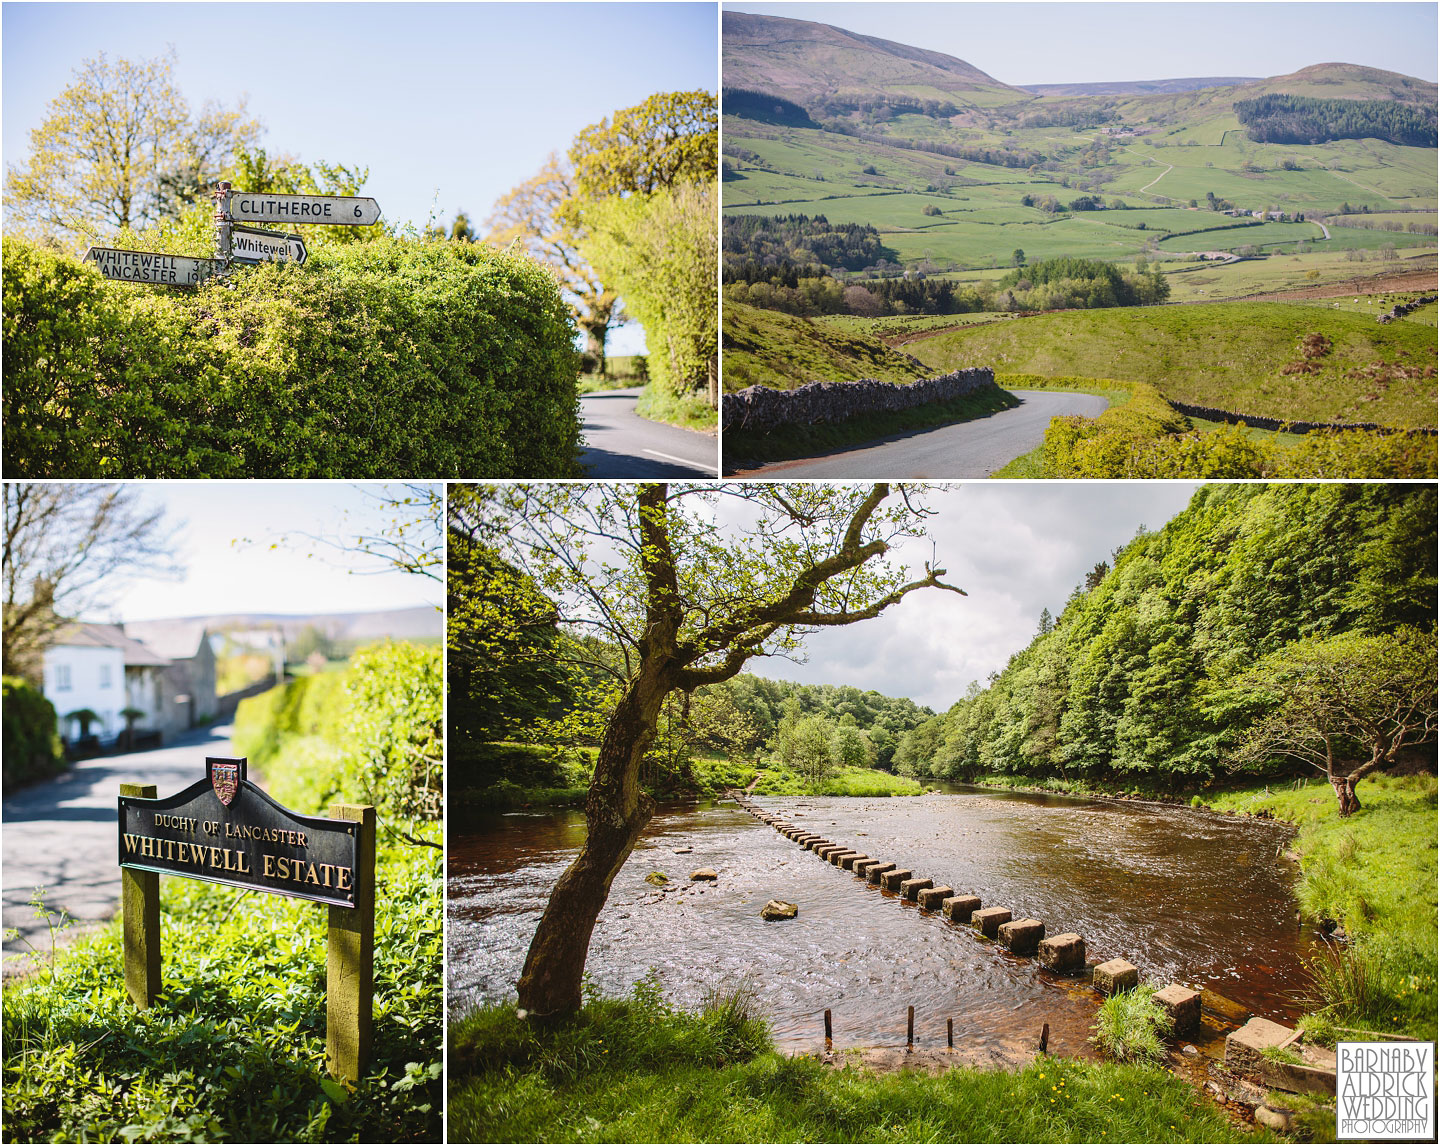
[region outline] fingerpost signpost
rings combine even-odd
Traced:
[[[301,815],[285,808],[247,779],[247,760],[206,757],[206,777],[176,794],[158,799],[155,785],[122,783],[118,809],[126,987],[137,1007],[149,1008],[161,991],[159,876],[167,874],[299,898],[327,905],[329,916],[327,951],[327,1065],[333,1076],[355,1082],[364,1072],[371,1044],[373,995],[375,808],[369,805],[331,804],[328,818]]]
[[[212,259],[99,247],[88,248],[83,260],[94,264],[105,278],[129,282],[191,288],[210,278],[229,274],[233,264],[256,265],[268,261],[305,263],[309,253],[300,235],[242,224],[257,222],[276,224],[373,225],[379,222],[381,210],[376,200],[370,197],[278,194],[233,191],[231,183],[221,181],[213,192],[216,252]]]

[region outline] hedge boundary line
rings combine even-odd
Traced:
[[[1247,427],[1301,434],[1329,431],[1364,431],[1436,436],[1437,429],[1422,427],[1403,429],[1370,422],[1356,423],[1290,421],[1167,400],[1176,411],[1191,417],[1197,417],[1210,421],[1219,421],[1233,425],[1244,423]]]

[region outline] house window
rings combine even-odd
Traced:
[[[104,689],[108,689],[112,687],[112,681],[111,666],[108,664],[103,664],[99,666],[99,688]]]
[[[71,681],[70,666],[66,664],[54,665],[54,682],[56,691],[70,691],[72,686]]]

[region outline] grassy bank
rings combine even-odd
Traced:
[[[1339,818],[1335,796],[1327,784],[1318,779],[1298,788],[1254,788],[1230,793],[1205,801],[1219,811],[1265,813],[1299,825],[1294,847],[1301,857],[1301,876],[1296,895],[1307,918],[1337,920],[1352,941],[1312,960],[1316,989],[1304,1025],[1312,1037],[1322,1041],[1359,1037],[1339,1028],[1402,1034],[1433,1041],[1437,1034],[1437,916],[1436,889],[1437,788],[1434,776],[1369,777],[1356,788],[1362,808],[1347,819]]]
[[[590,1000],[577,1018],[551,1030],[538,1030],[519,1019],[510,1005],[479,1009],[450,1027],[449,1133],[451,1141],[817,1141],[964,1142],[1127,1141],[1218,1142],[1268,1140],[1268,1136],[1246,1138],[1187,1084],[1158,1069],[1043,1058],[1015,1073],[957,1068],[936,1076],[909,1071],[885,1075],[830,1067],[809,1056],[787,1057],[773,1051],[765,1025],[754,1018],[754,1002],[743,994],[716,999],[697,1016],[669,1009],[653,980],[640,983],[629,1000]]]
[[[874,769],[848,767],[830,771],[824,778],[818,781],[787,768],[773,767],[765,770],[753,790],[754,795],[794,796],[809,795],[870,797],[875,796],[913,796],[922,794],[923,787],[915,780]]]
[[[906,385],[928,372],[906,355],[863,333],[843,330],[802,317],[726,301],[721,345],[724,353],[723,382],[726,393],[757,385],[786,390],[814,381],[852,381],[866,378]]]

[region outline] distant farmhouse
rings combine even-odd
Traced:
[[[125,625],[73,622],[59,630],[44,655],[43,692],[55,707],[61,736],[72,743],[89,734],[103,743],[113,743],[127,728],[125,709],[140,713],[132,719],[133,728],[171,738],[216,714],[215,658],[202,621],[160,621]]]

